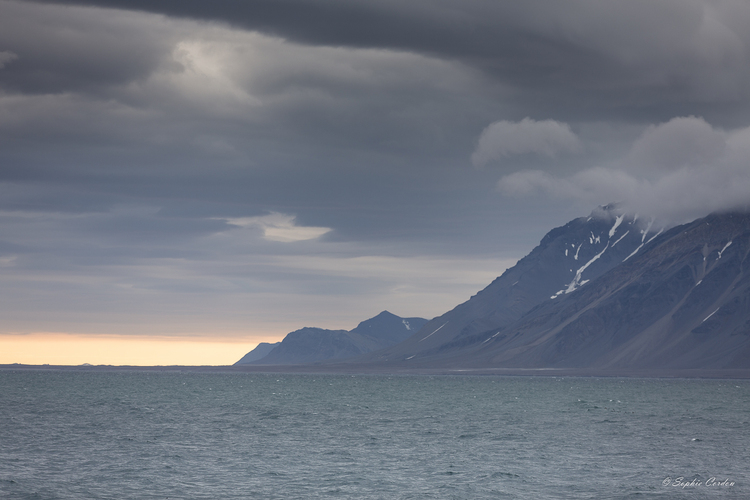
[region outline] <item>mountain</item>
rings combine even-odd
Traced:
[[[257,345],[256,348],[249,352],[244,356],[235,364],[239,365],[244,364],[249,364],[253,362],[261,359],[268,355],[274,348],[280,344],[280,342],[270,343],[262,342]]]
[[[579,289],[588,286],[590,282],[624,261],[631,259],[663,230],[655,228],[654,220],[644,220],[625,214],[614,204],[595,209],[588,217],[581,217],[549,232],[535,249],[480,292],[452,310],[431,320],[415,335],[404,342],[368,358],[371,362],[403,360],[415,356],[423,356],[451,346],[457,349],[476,335],[514,323],[540,303],[559,300]]]
[[[606,370],[641,369],[750,369],[750,213],[715,214],[665,231],[653,229],[653,223],[620,213],[612,205],[548,233],[537,248],[470,300],[426,324],[416,335],[397,345],[369,356],[365,361],[386,366],[418,367],[591,368]]]
[[[338,360],[352,357],[378,350],[403,341],[423,326],[427,320],[422,318],[401,318],[387,311],[383,311],[375,317],[362,322],[355,328],[350,331],[342,330],[331,330],[307,327],[290,333],[264,356],[258,357],[253,355],[260,346],[249,353],[235,364],[285,365],[314,363],[327,360]]]

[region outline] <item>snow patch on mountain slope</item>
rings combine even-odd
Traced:
[[[609,238],[611,238],[614,236],[619,225],[623,222],[625,216],[624,214],[617,217],[613,226],[610,230],[609,233]]]
[[[641,230],[642,238],[641,243],[632,253],[625,258],[622,262],[626,261],[635,255],[643,246],[651,241],[663,231],[663,227],[660,231],[647,241],[645,241],[646,236],[650,231],[655,221],[656,220],[652,218],[645,230]]]
[[[422,339],[421,338],[420,342],[425,340],[434,334],[445,326],[448,322],[445,322],[444,324],[439,327],[431,333],[426,336]]]
[[[628,235],[630,231],[628,230],[617,240],[612,244],[612,248],[613,247],[618,243],[626,236]]]
[[[718,256],[717,260],[721,258],[724,251],[732,244],[732,240],[730,240],[722,249],[719,253]]]
[[[590,265],[601,257],[606,251],[609,247],[609,241],[604,249],[590,260],[584,265],[576,271],[575,277],[567,287],[565,291],[566,294],[570,293],[574,291],[579,287],[588,282],[590,280],[581,280],[582,274]]]
[[[717,309],[707,316],[702,322],[702,323],[706,321],[710,318],[717,312],[718,312],[720,308],[717,308]]]

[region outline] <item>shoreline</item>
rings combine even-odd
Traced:
[[[645,369],[540,368],[405,368],[343,365],[267,365],[185,366],[181,365],[161,366],[105,365],[50,365],[0,364],[0,371],[73,371],[96,372],[145,372],[238,373],[316,375],[389,375],[393,376],[410,375],[439,376],[507,376],[552,377],[634,378],[683,379],[711,379],[742,380],[750,379],[750,369],[679,369],[669,370]]]

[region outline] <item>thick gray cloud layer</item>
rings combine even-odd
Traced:
[[[403,315],[437,315],[468,297],[537,243],[547,229],[591,210],[595,204],[621,201],[633,210],[679,221],[714,210],[745,206],[750,198],[750,59],[750,5],[743,1],[698,0],[632,1],[444,1],[303,0],[186,2],[125,0],[26,2],[0,0],[0,270],[5,280],[1,332],[49,331],[128,332],[134,324],[145,333],[279,334],[300,326],[347,327],[386,308]]]
[[[412,1],[324,0],[182,2],[173,0],[63,0],[55,4],[80,4],[142,10],[195,19],[213,20],[310,45],[382,49],[418,53],[444,60],[456,61],[484,72],[489,78],[513,90],[515,118],[543,113],[554,119],[563,113],[581,118],[630,117],[668,118],[680,114],[681,106],[690,101],[698,113],[713,119],[747,119],[748,71],[748,5],[742,0],[629,0],[569,0],[562,2],[535,0],[523,2],[475,0]],[[738,102],[744,102],[741,110],[735,109]]]

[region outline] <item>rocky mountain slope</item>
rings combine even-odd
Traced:
[[[621,369],[713,369],[750,368],[750,213],[717,214],[665,231],[655,230],[653,223],[618,213],[615,207],[606,207],[591,216],[552,230],[528,256],[467,302],[428,323],[418,333],[406,341],[360,360],[385,366],[434,367],[579,368]]]

